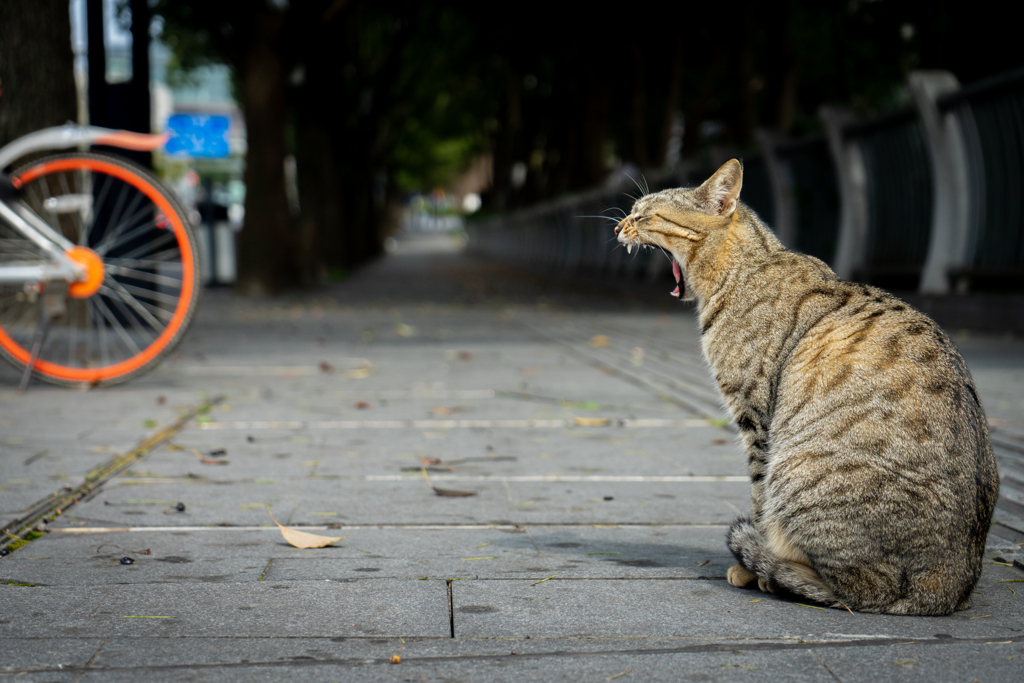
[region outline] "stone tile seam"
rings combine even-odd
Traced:
[[[613,372],[626,381],[653,393],[660,398],[666,397],[701,418],[710,419],[715,412],[721,412],[721,407],[713,397],[691,391],[683,391],[680,386],[659,386],[643,376],[621,367],[612,366],[599,357],[579,347],[570,340],[561,338],[551,331],[538,326],[526,324],[535,332],[562,346],[569,354],[590,364]],[[707,404],[704,409],[697,404],[701,403]],[[685,392],[686,396],[672,395]],[[712,407],[711,411],[706,411],[706,407]],[[672,382],[686,386],[686,383]]]
[[[647,428],[680,428],[710,426],[717,426],[716,421],[711,419],[611,418],[592,418],[588,420],[551,419],[469,420],[413,420],[311,421],[235,421],[205,422],[198,425],[198,430],[249,430],[278,429],[297,430],[301,429],[318,430],[435,429],[563,429],[626,428],[630,429]]]
[[[140,532],[220,531],[225,532],[278,531],[278,527],[269,525],[255,526],[230,526],[208,525],[210,526],[98,527],[58,528],[49,529],[49,533],[82,534]],[[313,531],[324,530],[373,530],[420,531],[424,530],[457,531],[495,530],[518,533],[525,532],[527,525],[392,525],[367,524],[332,527],[324,525],[296,526],[290,528]],[[635,524],[609,524],[554,522],[546,523],[530,522],[528,526],[532,528],[591,528],[624,530],[647,529],[727,529],[731,525],[724,523],[706,523],[684,524],[661,523]]]
[[[695,581],[725,581],[727,576],[601,576],[545,577],[542,572],[531,576],[500,577],[494,576],[475,576],[471,577],[446,575],[430,577],[406,578],[398,576],[378,575],[360,578],[338,578],[296,579],[285,577],[267,578],[266,574],[275,560],[295,560],[301,558],[283,557],[275,557],[270,559],[257,581],[271,585],[279,583],[302,584],[317,586],[327,582],[345,584],[358,583],[367,584],[375,582],[398,582],[412,583],[426,581],[444,581],[448,584],[450,594],[453,582],[465,581],[482,582],[534,582],[540,579],[553,583],[590,582],[632,582],[641,581],[652,582],[659,581],[672,582]],[[47,588],[55,590],[76,590],[84,588],[105,588],[131,586],[183,585],[182,581],[157,580],[128,584],[91,583],[65,584],[61,585],[40,583],[29,585],[17,586],[17,588]],[[252,581],[219,581],[215,584],[225,588],[251,586]],[[399,560],[416,558],[393,558],[377,556],[371,559]],[[357,560],[362,558],[355,557],[329,558],[335,560]]]
[[[711,654],[729,652],[736,650],[760,652],[889,646],[924,647],[942,645],[1014,644],[1024,642],[1024,636],[1013,637],[947,638],[917,639],[911,642],[901,638],[877,638],[836,641],[804,641],[789,643],[734,640],[723,642],[667,648],[646,648],[615,650],[562,650],[543,652],[504,653],[424,656],[406,655],[401,659],[404,664],[426,664],[471,661],[541,659],[564,659],[615,656],[651,656],[681,654]],[[222,662],[119,666],[72,665],[18,668],[0,668],[0,673],[9,674],[61,672],[176,671],[194,669],[281,667],[393,665],[390,657],[358,657],[350,658],[298,659],[235,662]],[[464,642],[496,642],[496,639],[468,638]],[[349,637],[345,639],[381,640],[382,636],[367,636],[359,638]],[[504,643],[525,642],[526,638],[502,639]],[[310,636],[299,636],[294,639],[308,639]],[[182,636],[181,638],[202,639],[198,637]],[[120,636],[134,641],[132,636]],[[544,639],[528,639],[539,642]]]
[[[0,542],[4,548],[8,548],[17,540],[22,540],[34,528],[43,531],[37,526],[47,524],[74,507],[80,502],[86,502],[99,494],[104,484],[134,463],[144,458],[161,445],[183,430],[189,421],[204,413],[224,400],[224,396],[217,396],[181,414],[175,422],[138,442],[133,449],[123,454],[119,454],[90,470],[77,487],[63,487],[28,508],[31,512],[24,517],[12,521],[2,530],[5,536]]]
[[[633,483],[749,483],[749,477],[738,475],[604,475],[582,476],[544,475],[455,475],[437,474],[430,479],[440,481],[464,481],[525,483],[595,483],[610,482]],[[164,484],[217,485],[259,483],[267,483],[256,478],[222,479],[191,479],[183,477],[142,477],[126,476],[115,479],[113,483],[121,485]],[[421,484],[420,474],[403,474],[355,476],[351,475],[281,476],[275,477],[275,482],[303,482],[311,480],[336,481],[399,482]]]

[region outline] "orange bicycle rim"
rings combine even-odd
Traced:
[[[113,365],[94,368],[74,368],[38,359],[33,369],[50,376],[69,381],[98,382],[122,376],[136,371],[158,356],[174,339],[178,331],[185,322],[195,286],[194,258],[191,244],[180,217],[169,202],[149,181],[126,168],[101,160],[87,158],[55,159],[29,169],[19,176],[19,180],[24,184],[44,175],[61,171],[86,170],[102,172],[126,182],[140,191],[158,207],[171,223],[181,254],[183,273],[181,290],[177,305],[170,321],[163,331],[150,345],[134,356]],[[31,358],[31,354],[17,343],[0,326],[0,343],[8,352],[22,363],[27,364]]]

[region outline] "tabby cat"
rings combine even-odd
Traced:
[[[980,573],[984,546],[998,492],[998,478],[984,413],[965,362],[943,331],[929,318],[883,290],[840,280],[821,260],[787,250],[751,209],[738,202],[742,181],[742,165],[732,159],[697,189],[672,189],[641,197],[616,229],[621,244],[662,248],[672,256],[678,297],[696,299],[704,353],[746,448],[752,487],[752,516],[738,519],[728,531],[727,544],[738,562],[727,574],[729,584],[788,594],[834,607],[889,614],[942,615],[967,608]]]

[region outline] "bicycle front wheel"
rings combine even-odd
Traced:
[[[76,246],[67,253],[85,266],[89,278],[78,284],[48,283],[45,288],[27,284],[0,283],[0,354],[23,369],[30,361],[33,344],[42,341],[33,370],[36,376],[52,383],[75,386],[96,386],[120,383],[152,369],[181,340],[192,318],[199,297],[198,258],[195,235],[179,202],[151,173],[132,163],[111,156],[85,153],[48,157],[16,170],[11,176],[21,182],[24,204]],[[0,224],[0,266],[44,263],[45,255],[31,242],[11,227]],[[41,324],[46,316],[50,325]]]

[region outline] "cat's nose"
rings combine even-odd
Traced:
[[[628,218],[624,218],[623,220],[618,223],[614,229],[614,233],[617,235],[619,232],[624,226]]]

